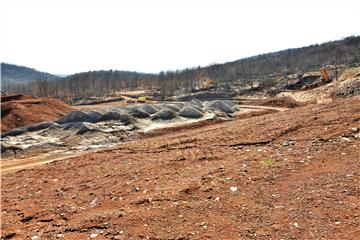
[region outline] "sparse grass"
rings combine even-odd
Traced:
[[[272,159],[266,159],[268,160],[264,160],[260,162],[260,167],[265,168],[270,168],[275,166],[276,162],[276,160]]]

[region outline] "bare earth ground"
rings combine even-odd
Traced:
[[[1,133],[7,132],[15,128],[26,126],[33,124],[42,122],[55,120],[59,118],[69,112],[74,110],[68,105],[59,100],[50,98],[37,98],[29,96],[19,95],[11,95],[7,96],[1,96]]]
[[[94,152],[99,151],[99,149],[79,150],[76,149],[72,150],[65,148],[58,147],[52,150],[42,149],[34,149],[29,151],[19,153],[11,157],[2,158],[2,161],[0,165],[0,172],[4,174],[5,173],[17,171],[23,169],[41,165],[54,161],[61,160],[78,155],[84,154],[86,152]],[[144,138],[166,134],[175,133],[180,130],[189,129],[194,129],[208,125],[217,124],[228,120],[220,119],[212,119],[210,120],[201,120],[193,122],[163,123],[154,124],[143,131],[138,132],[126,139],[124,139],[125,142],[132,141]],[[235,118],[240,119],[267,114],[278,111],[284,111],[288,109],[281,107],[258,106],[252,105],[238,105],[242,108],[241,112],[236,113]],[[114,148],[114,144],[105,148],[107,149]],[[99,105],[95,105],[95,108],[102,107],[100,103]],[[119,143],[115,145],[123,144],[119,142]]]
[[[1,204],[2,238],[27,239],[38,235],[41,239],[226,239],[359,239],[360,229],[360,142],[358,129],[360,125],[360,96],[320,105],[310,105],[286,111],[192,128],[178,128],[176,132],[164,130],[139,140],[120,145],[117,149],[104,150],[50,163],[39,167],[2,175]]]

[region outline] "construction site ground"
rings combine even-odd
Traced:
[[[59,100],[51,98],[37,98],[23,95],[19,94],[4,96],[1,97],[1,133],[7,132],[13,129],[38,123],[42,122],[47,121],[55,120],[68,113],[74,110],[70,106]]]
[[[55,161],[65,159],[69,157],[82,154],[85,152],[96,152],[98,149],[80,150],[74,149],[67,151],[59,147],[56,149],[46,151],[40,148],[25,152],[23,151],[11,157],[3,157],[0,167],[1,173],[6,173],[41,165]],[[180,130],[189,129],[195,129],[199,127],[221,123],[228,120],[216,119],[211,119],[207,120],[202,119],[194,121],[186,122],[179,122],[175,124],[170,124],[165,122],[151,126],[151,130],[147,131],[142,131],[136,134],[127,140],[125,139],[122,141],[132,141],[158,135],[175,133]],[[267,114],[278,111],[284,111],[288,109],[284,107],[261,106],[255,105],[249,105],[249,103],[256,103],[254,100],[244,105],[237,105],[242,108],[241,112],[236,114],[235,118],[240,119]],[[95,104],[92,109],[100,109],[105,108],[104,104]],[[113,144],[106,147],[108,149],[113,148]]]
[[[302,239],[358,239],[360,232],[360,97],[351,97],[324,104],[311,104],[283,111],[271,111],[264,115],[247,114],[230,121],[204,122],[182,127],[161,129],[148,133],[136,140],[119,145],[115,148],[86,153],[26,169],[2,173],[1,204],[1,239]]]

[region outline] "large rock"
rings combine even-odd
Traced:
[[[208,103],[206,109],[212,111],[218,111],[228,113],[233,113],[236,111],[222,100],[216,100]]]
[[[169,120],[174,118],[177,117],[176,111],[175,113],[173,110],[169,109],[164,109],[162,110],[157,113],[153,115],[151,119],[154,120],[160,119],[163,120]]]
[[[186,107],[183,107],[179,113],[180,116],[187,118],[199,118],[203,117],[203,114],[197,109],[193,107],[188,106],[184,106]]]

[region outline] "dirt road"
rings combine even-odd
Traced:
[[[46,239],[339,239],[357,239],[360,233],[360,142],[359,138],[360,116],[360,96],[324,105],[311,105],[282,112],[208,125],[196,128],[185,128],[123,144],[115,149],[98,151],[37,167],[3,175],[2,180],[1,198],[2,236],[11,239],[29,239],[36,236]]]

